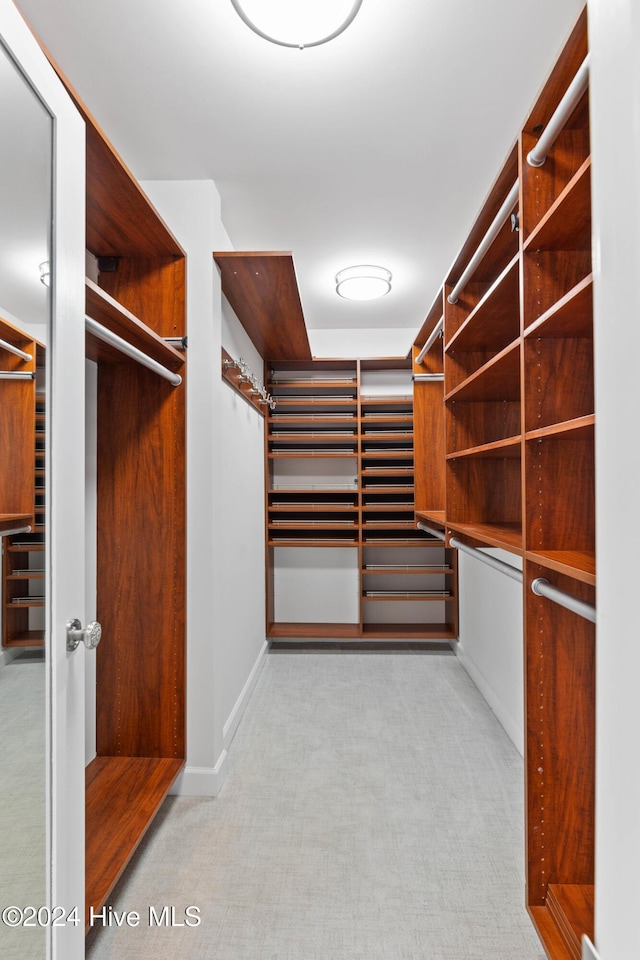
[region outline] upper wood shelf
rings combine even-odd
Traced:
[[[86,315],[172,371],[177,371],[184,365],[185,359],[184,355],[175,349],[91,280],[87,277],[85,281],[86,299]],[[90,334],[86,334],[87,356],[93,360],[109,360],[122,361],[122,354]]]
[[[593,275],[589,274],[544,313],[525,329],[525,337],[556,338],[590,338],[593,334]]]
[[[458,330],[454,334],[445,348],[445,353],[457,351],[480,351],[503,348],[517,337],[519,332],[519,256],[515,256]]]
[[[530,234],[524,244],[524,251],[541,249],[546,250],[562,250],[589,249],[591,239],[591,200],[590,185],[591,159],[588,157],[545,215]]]
[[[291,252],[214,252],[213,257],[221,272],[222,290],[259,354],[267,361],[311,361],[311,355]]]

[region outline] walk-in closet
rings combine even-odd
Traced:
[[[123,958],[406,960],[638,960],[639,773],[631,735],[640,722],[635,641],[637,414],[639,206],[640,14],[632,0],[531,0],[474,5],[409,3],[401,12],[379,0],[336,0],[335,24],[289,35],[295,12],[266,27],[267,4],[228,0],[192,10],[153,0],[104,8],[43,0],[0,0],[0,108],[5,145],[0,163],[0,730],[0,900],[0,954],[10,960],[113,960]]]

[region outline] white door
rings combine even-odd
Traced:
[[[36,956],[56,960],[82,960],[84,953],[84,657],[96,655],[80,645],[73,653],[66,650],[66,621],[84,618],[84,124],[11,0],[0,0],[0,54],[26,81],[25,85],[50,127],[50,201],[52,210],[49,252],[51,282],[49,290],[50,314],[46,332],[46,457],[45,640],[47,674],[47,856],[46,901],[30,905],[43,908],[35,922],[46,928]],[[0,127],[3,131],[3,152],[13,138],[5,135],[3,111],[12,109],[0,89]],[[23,123],[14,140],[24,143],[30,132]],[[8,245],[17,257],[20,252],[17,232],[16,242]],[[3,183],[4,197],[11,197],[11,183]]]

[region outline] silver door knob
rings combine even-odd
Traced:
[[[80,643],[83,641],[87,649],[95,649],[100,642],[102,630],[100,623],[95,621],[88,623],[86,627],[82,628],[81,621],[76,618],[67,622],[66,628],[67,644],[67,650],[71,652],[75,650]]]

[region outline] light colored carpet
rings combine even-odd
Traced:
[[[45,740],[45,666],[41,657],[23,654],[0,670],[0,822],[2,830],[0,841],[0,909],[14,905],[20,907],[45,905],[46,899]],[[4,960],[43,960],[45,953],[45,930],[36,926],[11,928],[0,922],[0,957]]]
[[[455,657],[444,655],[271,653],[231,748],[229,777],[218,799],[170,798],[111,899],[116,910],[136,910],[143,916],[139,928],[94,930],[88,940],[90,960],[428,960],[543,960],[544,955],[524,910],[522,760]],[[149,927],[148,908],[174,905],[179,921],[188,905],[198,906],[203,923],[197,927]]]

